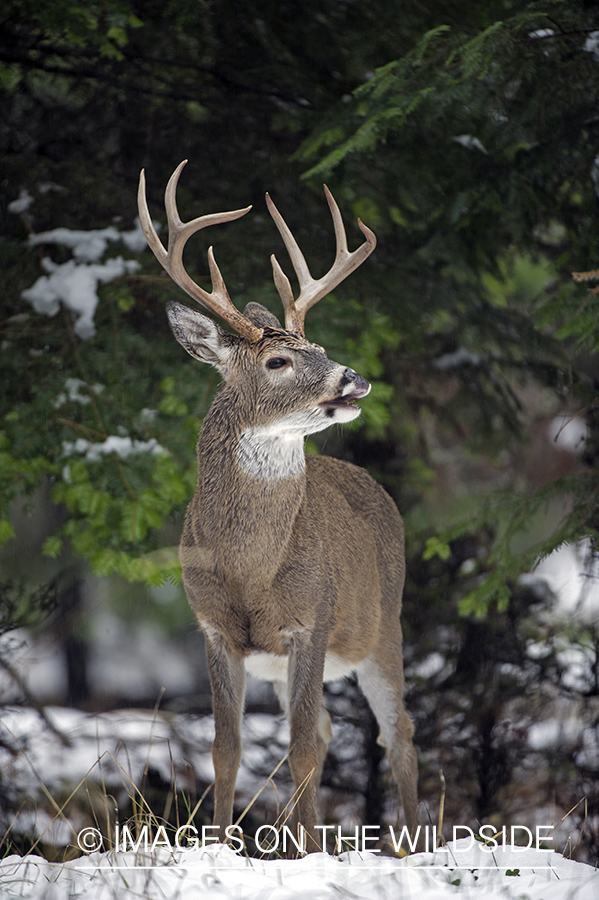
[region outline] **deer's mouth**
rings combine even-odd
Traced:
[[[367,395],[370,389],[370,385],[365,389],[356,389],[341,396],[323,402],[319,405],[324,409],[359,409],[355,402]]]

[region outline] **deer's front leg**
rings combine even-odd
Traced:
[[[218,827],[217,837],[222,841],[226,841],[225,830],[232,822],[235,783],[241,757],[241,722],[243,711],[245,688],[245,671],[243,660],[232,653],[223,638],[215,634],[209,635],[205,633],[208,665],[211,683],[213,708],[215,724],[215,737],[212,749],[212,754],[215,773],[215,803],[213,825]]]
[[[327,634],[295,634],[289,641],[289,713],[290,729],[289,762],[296,792],[293,820],[294,832],[300,823],[305,830],[306,850],[311,853],[321,850],[319,834],[316,830],[317,820],[317,796],[320,774],[318,729],[323,697],[323,676],[327,639]]]

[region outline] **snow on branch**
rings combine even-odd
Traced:
[[[54,243],[70,248],[74,258],[60,265],[46,257],[42,261],[42,266],[47,274],[40,276],[32,286],[21,293],[22,298],[30,303],[36,312],[49,316],[57,315],[61,303],[75,315],[74,331],[83,340],[95,335],[94,315],[98,304],[98,286],[139,270],[139,263],[135,260],[126,260],[119,256],[100,262],[110,242],[122,241],[131,252],[139,253],[147,246],[138,218],[134,230],[123,232],[112,226],[100,230],[82,231],[60,228],[38,234],[30,235],[28,241],[31,246]]]

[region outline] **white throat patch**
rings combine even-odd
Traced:
[[[291,430],[280,424],[258,428],[249,427],[241,434],[237,450],[237,461],[240,468],[246,473],[265,480],[272,480],[288,478],[299,474],[305,469],[304,440],[304,432]]]

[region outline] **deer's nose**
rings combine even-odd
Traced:
[[[343,397],[353,397],[357,398],[365,395],[369,393],[371,386],[367,380],[361,375],[357,373],[352,369],[348,367],[344,371],[340,381],[341,392]]]

